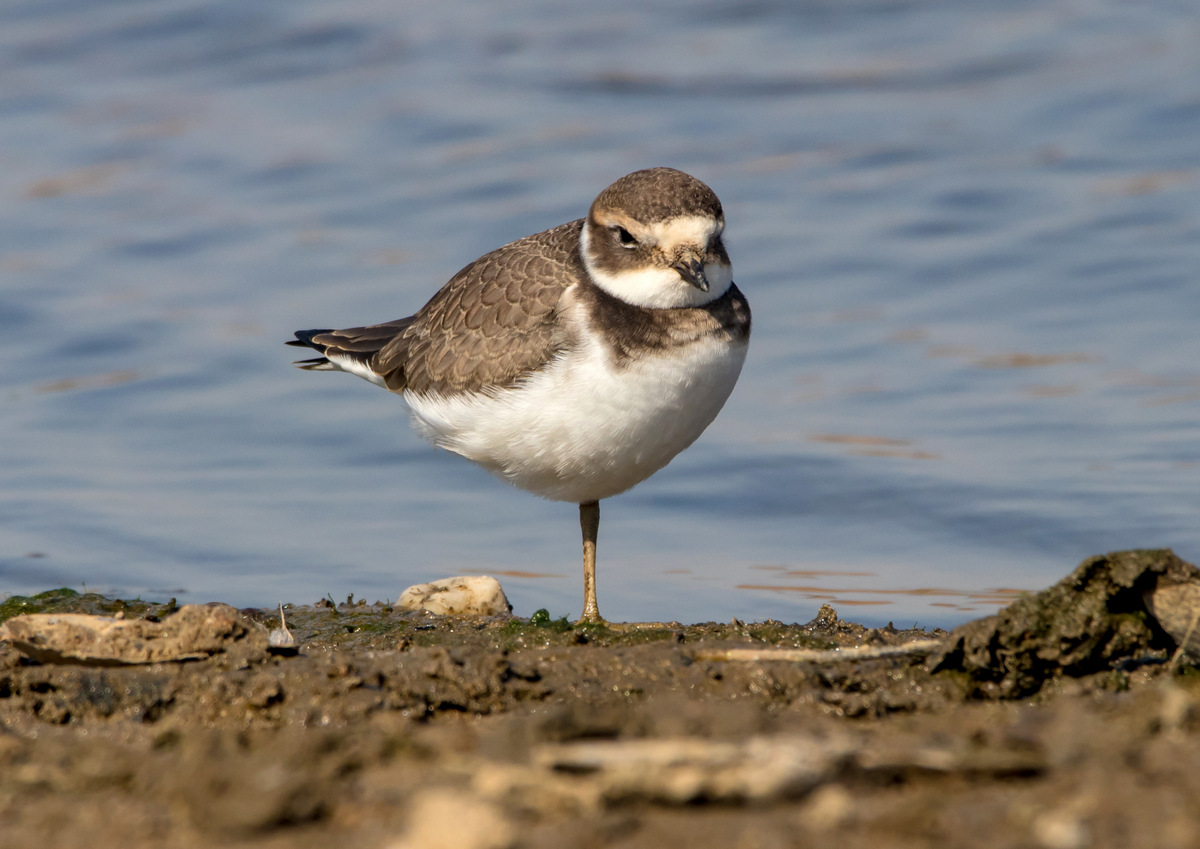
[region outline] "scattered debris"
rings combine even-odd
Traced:
[[[1197,571],[1167,552],[1127,552],[1090,559],[1062,584],[954,633],[857,626],[826,605],[810,623],[751,622],[580,627],[548,615],[469,619],[359,603],[238,612],[224,606],[183,609],[58,590],[2,603],[0,614],[14,616],[0,643],[0,819],[4,845],[131,847],[152,843],[315,846],[344,842],[404,849],[511,849],[566,845],[616,846],[966,845],[1068,849],[1092,845],[1200,846],[1200,678],[1192,669],[1196,614]],[[283,660],[289,635],[306,653]],[[152,663],[208,656],[206,663]],[[194,638],[179,632],[196,615]]]

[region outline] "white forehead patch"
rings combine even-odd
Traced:
[[[677,246],[688,245],[697,246],[703,249],[714,235],[720,232],[722,227],[719,221],[708,216],[691,215],[678,217],[644,226],[644,232],[662,249],[668,251]]]

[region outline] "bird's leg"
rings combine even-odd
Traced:
[[[584,576],[584,591],[585,601],[580,623],[589,623],[604,622],[598,611],[595,584],[595,570],[596,548],[599,520],[599,501],[591,501],[579,505],[583,544]]]

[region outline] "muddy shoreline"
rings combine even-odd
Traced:
[[[0,846],[365,846],[488,849],[524,847],[800,846],[833,841],[838,846],[1191,846],[1200,843],[1200,686],[1180,598],[1200,584],[1195,568],[1162,551],[1118,553],[1088,560],[1060,584],[952,633],[871,629],[843,621],[827,606],[812,622],[581,627],[548,617],[457,619],[357,603],[295,606],[286,611],[295,647],[269,650],[266,635],[280,623],[276,611],[234,610],[240,629],[203,659],[118,665],[73,660],[39,661],[8,640],[0,650]],[[0,605],[0,615],[77,612],[168,624],[178,615],[173,607],[56,591]]]

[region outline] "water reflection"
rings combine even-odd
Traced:
[[[1005,606],[1029,591],[1015,588],[992,588],[982,591],[961,590],[943,587],[922,587],[894,588],[875,586],[852,587],[840,586],[827,586],[819,584],[740,584],[735,588],[746,591],[791,594],[800,594],[805,598],[829,603],[835,606],[878,606],[897,605],[906,610],[913,608],[910,600],[919,599],[923,605],[969,613],[992,610],[998,607]],[[822,572],[789,570],[784,576],[809,577],[817,576],[844,577],[856,575],[871,575],[871,573],[826,571]]]

